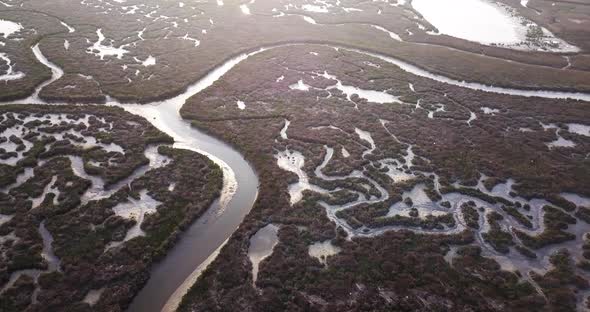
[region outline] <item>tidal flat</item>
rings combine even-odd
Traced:
[[[462,0],[313,0],[189,1],[87,0],[75,1],[0,0],[0,306],[2,311],[458,311],[581,311],[590,309],[590,110],[590,6],[578,1]]]

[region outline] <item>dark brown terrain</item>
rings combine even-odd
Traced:
[[[3,161],[13,161],[15,165],[1,164],[0,227],[1,254],[0,271],[0,305],[3,311],[87,311],[90,303],[95,311],[118,311],[125,307],[149,277],[150,266],[164,255],[182,230],[204,211],[218,195],[221,188],[221,171],[208,159],[188,151],[169,148],[171,138],[158,131],[143,119],[125,112],[121,109],[91,106],[1,106],[0,111],[0,131],[22,133],[22,140],[10,135],[17,152],[0,149]],[[104,299],[97,303],[91,299],[93,292]]]
[[[193,141],[200,153],[172,147],[180,142],[161,116],[149,113],[163,107],[182,124],[177,113],[196,128],[233,146],[254,168],[260,181],[255,205],[181,302],[178,311],[590,311],[590,5],[584,1],[498,0],[494,4],[532,27],[518,47],[474,42],[442,34],[412,6],[412,1],[304,0],[201,1],[111,0],[1,0],[0,9],[0,311],[124,311],[186,230],[218,199],[227,179],[211,152]],[[262,256],[255,262],[255,237],[271,224],[279,230]],[[544,40],[542,28],[576,49],[569,50]],[[136,103],[144,117],[133,115],[123,103]]]
[[[263,180],[258,203],[214,265],[186,298],[184,309],[208,311],[225,309],[302,310],[503,310],[556,309],[567,301],[571,310],[575,308],[577,294],[588,288],[585,269],[575,269],[575,262],[583,267],[587,261],[582,253],[586,220],[574,217],[586,210],[560,196],[567,191],[589,197],[589,136],[568,132],[568,123],[584,123],[588,118],[588,104],[584,102],[498,95],[455,87],[414,76],[386,62],[357,53],[318,46],[277,48],[252,57],[239,65],[215,85],[194,97],[183,107],[182,115],[198,127],[234,144],[254,163]],[[248,238],[268,222],[280,226],[279,241],[271,256],[262,263],[255,289],[249,282]],[[306,158],[303,167],[311,183],[330,192],[322,195],[308,191],[296,205],[289,202],[288,185],[299,181],[297,176],[281,169],[276,160],[282,151],[299,152]],[[564,251],[561,255],[562,271],[539,273],[530,270],[564,242],[574,241],[575,261]],[[327,268],[308,254],[308,245],[329,239],[343,251],[329,258]],[[338,85],[385,92],[396,98],[395,102],[378,104],[338,90]],[[517,182],[505,195],[490,192],[495,186],[511,179]],[[576,144],[572,147],[550,147],[560,135]],[[333,208],[351,206],[338,211],[334,218],[326,219],[326,203]],[[375,148],[358,134],[357,129],[370,132]],[[389,213],[403,201],[408,215]],[[406,193],[411,190],[423,190],[425,198]],[[515,267],[506,272],[493,260]],[[321,178],[316,167],[324,172],[337,180]],[[453,258],[444,258],[450,249],[458,248]],[[251,81],[246,73],[257,71],[257,80]],[[333,149],[333,156],[325,163],[327,148]],[[389,196],[385,197],[372,184],[381,186]],[[399,231],[379,233],[386,226]],[[298,86],[300,80],[310,89],[304,91]],[[545,199],[545,208],[533,199]],[[285,119],[290,122],[283,138]],[[349,176],[358,169],[363,176]],[[412,161],[406,160],[410,152],[415,155]],[[243,111],[234,103],[243,101]],[[356,202],[361,196],[370,202]],[[463,194],[458,202],[453,194]]]

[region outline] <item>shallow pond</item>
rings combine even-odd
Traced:
[[[13,34],[18,32],[23,29],[22,25],[11,21],[0,19],[0,33],[5,39],[12,35]]]
[[[526,50],[536,50],[556,52],[575,52],[579,49],[556,37],[548,30],[539,26],[519,15],[517,11],[510,7],[486,0],[449,0],[445,1],[435,0],[413,0],[412,5],[428,22],[438,29],[438,33],[428,32],[432,34],[442,34],[488,45],[500,45],[510,48]],[[526,2],[521,5],[526,6],[528,1]]]
[[[490,2],[478,0],[450,0],[446,1],[434,0],[413,0],[412,5],[425,19],[438,29],[439,33],[455,37],[486,44],[496,43],[513,44],[523,40],[526,30],[523,26],[519,25],[517,20],[513,18],[502,8]]]
[[[133,219],[136,223],[128,230],[123,240],[112,242],[106,246],[106,250],[119,246],[127,241],[139,236],[145,236],[145,232],[141,228],[141,227],[146,215],[156,213],[157,211],[157,207],[162,204],[147,194],[147,190],[143,190],[139,192],[140,198],[136,199],[129,197],[127,202],[121,203],[112,208],[113,212],[118,216],[129,220]]]
[[[341,250],[341,248],[333,245],[331,241],[327,240],[322,242],[317,242],[309,246],[308,250],[308,254],[313,257],[319,260],[321,264],[327,265],[327,258],[334,255],[338,254]]]
[[[252,272],[253,282],[255,285],[258,276],[259,266],[260,262],[272,254],[274,248],[278,242],[278,232],[279,228],[272,224],[270,224],[257,231],[255,235],[250,238],[250,243],[248,251],[248,256],[252,264]]]

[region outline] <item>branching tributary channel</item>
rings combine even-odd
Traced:
[[[210,262],[214,260],[219,251],[253,206],[257,196],[258,179],[253,169],[241,154],[226,144],[194,128],[180,117],[179,110],[188,99],[211,85],[235,66],[249,57],[267,50],[286,45],[278,45],[260,49],[231,58],[188,87],[182,94],[167,100],[143,105],[135,104],[124,104],[110,98],[107,105],[122,107],[127,111],[144,117],[157,128],[175,139],[174,147],[191,150],[209,157],[223,169],[224,179],[222,194],[219,200],[183,234],[181,239],[162,261],[153,268],[148,282],[131,304],[129,311],[175,311],[182,297]],[[395,65],[412,74],[456,86],[493,93],[550,98],[566,98],[586,101],[590,101],[590,94],[540,90],[534,91],[495,87],[477,83],[460,81],[426,71],[418,67],[392,57],[350,48],[331,46],[365,55],[369,58],[376,58]],[[38,87],[28,99],[8,102],[3,104],[46,104],[38,96],[41,89],[59,79],[64,72],[45,58],[37,45],[32,48],[37,60],[52,70],[52,77]],[[58,105],[66,105],[69,103],[54,103]]]

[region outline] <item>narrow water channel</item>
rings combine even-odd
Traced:
[[[187,88],[185,92],[173,98],[164,101],[144,105],[126,104],[110,99],[106,105],[121,107],[129,112],[143,117],[158,129],[174,138],[174,147],[191,150],[204,155],[209,158],[222,168],[224,177],[222,193],[219,199],[197,220],[188,228],[177,243],[162,261],[155,265],[151,273],[149,281],[135,298],[128,311],[160,311],[166,306],[167,310],[174,311],[183,296],[193,283],[186,280],[196,280],[199,272],[203,270],[202,264],[211,262],[214,258],[210,258],[234,232],[252,207],[257,196],[259,182],[255,172],[242,155],[227,144],[194,128],[180,117],[179,110],[188,98],[208,87],[239,62],[247,58],[248,54],[242,54],[224,63],[210,72],[197,82]],[[0,104],[48,104],[38,97],[41,89],[63,76],[63,71],[44,56],[36,44],[32,49],[39,62],[52,70],[52,77],[37,88],[32,95],[25,99]],[[51,103],[55,105],[66,105],[70,103]],[[262,50],[249,53],[255,54]]]
[[[222,195],[204,215],[195,221],[165,258],[153,268],[149,281],[132,302],[129,311],[147,312],[152,311],[173,311],[185,293],[204,268],[203,264],[210,263],[253,206],[257,196],[259,183],[255,172],[241,154],[225,143],[194,128],[179,116],[179,110],[189,98],[211,85],[240,62],[257,53],[284,45],[262,48],[248,54],[241,54],[228,60],[188,87],[186,91],[176,97],[163,101],[144,105],[132,104],[124,104],[110,98],[106,105],[122,107],[129,112],[142,116],[160,130],[176,139],[174,147],[188,149],[207,156],[223,168],[224,182]],[[520,96],[535,96],[549,98],[566,98],[590,101],[590,93],[561,92],[544,90],[525,90],[501,88],[478,83],[459,81],[440,75],[431,73],[418,67],[392,57],[355,49],[331,46],[363,54],[370,58],[377,58],[397,66],[410,73],[441,82],[466,88],[501,94],[508,94]],[[63,72],[43,56],[38,46],[32,48],[39,62],[50,68],[53,74],[52,78],[38,87],[30,98],[15,102],[20,104],[43,103],[38,97],[39,91],[45,86],[59,78]],[[63,106],[69,103],[55,103]]]
[[[221,197],[214,205],[185,232],[180,240],[160,263],[155,266],[151,273],[150,280],[135,298],[128,310],[140,312],[151,311],[161,311],[164,306],[171,311],[175,310],[176,305],[165,305],[169,301],[177,303],[193,283],[185,283],[185,279],[195,279],[193,271],[198,270],[200,265],[226,241],[239,225],[250,210],[257,196],[258,179],[252,167],[244,160],[243,156],[228,145],[194,128],[186,121],[182,119],[173,105],[141,105],[129,104],[125,105],[110,103],[124,108],[130,112],[144,117],[160,130],[172,136],[175,140],[174,147],[188,149],[205,155],[222,167],[224,174],[224,185]]]

